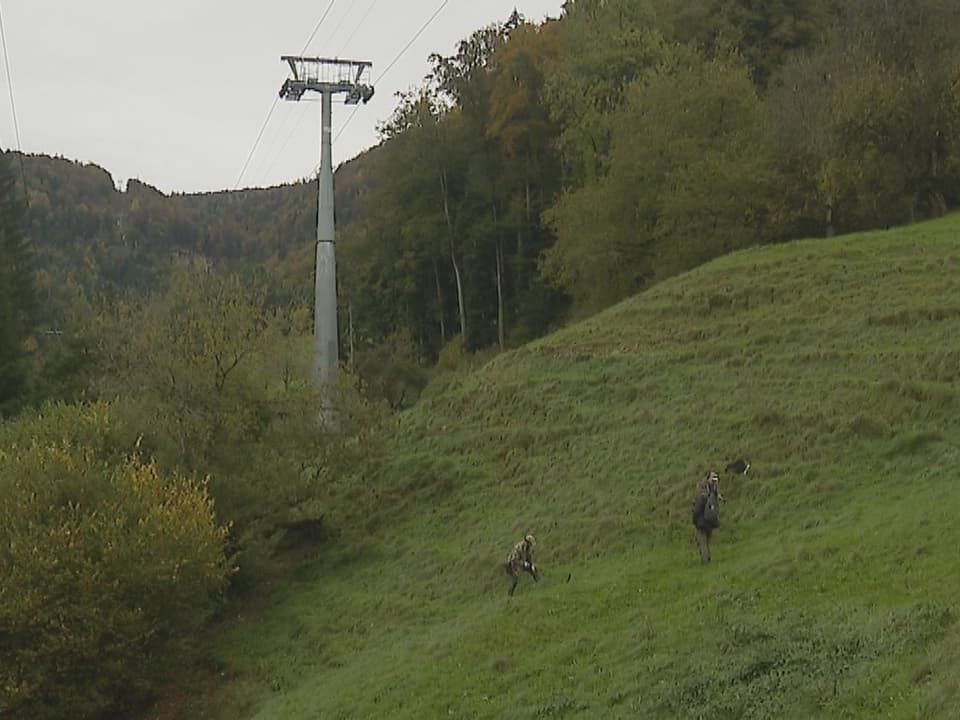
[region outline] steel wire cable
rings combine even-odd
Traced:
[[[277,95],[274,99],[269,109],[252,146],[243,164],[233,189],[237,190],[248,167],[256,151],[273,114],[276,109],[280,98]],[[303,56],[336,2],[336,0],[330,0],[325,10],[311,32],[300,54]]]

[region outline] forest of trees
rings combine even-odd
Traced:
[[[355,367],[381,367],[370,358],[386,355],[429,366],[448,345],[468,351],[516,345],[720,254],[746,246],[908,222],[945,212],[958,198],[957,128],[960,121],[960,7],[945,0],[869,0],[853,5],[832,0],[708,0],[691,4],[676,0],[570,0],[561,18],[532,25],[516,14],[461,41],[450,55],[430,55],[431,73],[422,86],[407,92],[381,130],[382,144],[338,169],[336,180],[342,343]],[[309,181],[268,189],[167,197],[138,180],[119,193],[104,170],[48,158],[27,157],[26,232],[39,259],[39,292],[58,295],[59,303],[41,302],[41,319],[50,327],[77,288],[155,288],[173,257],[200,257],[218,267],[258,275],[276,303],[311,301],[315,191]]]
[[[944,213],[960,199],[960,6],[949,0],[702,0],[567,0],[561,18],[534,25],[516,14],[461,41],[450,55],[432,54],[425,84],[402,95],[377,147],[337,170],[338,255],[342,353],[354,374],[338,391],[337,433],[316,426],[317,393],[297,370],[298,340],[310,334],[316,189],[309,181],[263,190],[168,196],[135,179],[121,192],[104,169],[60,159],[4,153],[0,176],[0,498],[0,669],[0,712],[57,718],[67,706],[80,718],[141,698],[167,659],[190,652],[187,640],[223,600],[224,590],[254,585],[267,559],[292,529],[335,530],[334,479],[373,457],[371,431],[387,409],[409,405],[433,364],[450,367],[466,354],[518,345],[722,254],[749,246],[903,223]],[[105,611],[86,579],[92,575],[119,583],[102,626],[89,621]],[[61,667],[88,668],[98,657],[97,682],[65,687],[55,681]],[[48,593],[72,593],[78,602],[66,609],[37,603]],[[51,642],[22,656],[16,641],[39,633]],[[101,520],[117,511],[135,520],[121,526]],[[127,662],[148,642],[151,662]],[[58,624],[83,631],[42,635]],[[65,557],[73,558],[75,575],[61,571]]]
[[[362,219],[344,230],[345,295],[354,319],[371,338],[397,333],[429,358],[457,335],[468,349],[522,342],[567,319],[592,313],[657,281],[732,250],[758,244],[901,223],[941,213],[958,198],[957,123],[960,118],[960,5],[940,0],[870,0],[854,4],[826,0],[662,2],[636,0],[570,0],[561,19],[534,26],[515,15],[503,24],[477,31],[448,56],[432,55],[433,73],[422,88],[403,97],[394,117],[381,128],[385,143]]]

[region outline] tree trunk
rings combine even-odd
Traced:
[[[496,280],[498,312],[497,316],[498,332],[498,339],[499,347],[501,351],[505,348],[505,315],[503,285],[504,259],[503,254],[503,245],[499,233],[496,235]]]
[[[441,346],[445,345],[447,341],[447,337],[445,325],[445,305],[439,273],[439,267],[435,256],[433,259],[433,266],[438,303],[439,327],[441,338]]]
[[[503,252],[503,244],[501,236],[495,198],[492,203],[492,209],[495,246],[495,271],[497,298],[497,320],[498,342],[501,352],[505,346],[505,330],[504,326],[505,320],[503,282],[504,263]]]
[[[531,181],[532,169],[531,171],[532,162],[531,153],[528,151],[526,155],[525,172],[524,182],[525,188],[525,198],[526,220],[528,227],[531,223],[532,210],[531,187]]]
[[[348,303],[347,308],[348,330],[348,366],[352,372],[355,368],[355,344],[354,325],[352,309],[352,303]]]
[[[445,171],[441,166],[439,179],[440,179],[442,201],[447,230],[448,243],[451,261],[456,282],[461,339],[465,347],[469,346],[468,341],[463,284],[455,247],[453,223],[450,211],[448,185]]]

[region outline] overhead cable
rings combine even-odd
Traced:
[[[0,8],[0,42],[2,42],[3,57],[9,98],[14,127],[16,146],[18,152],[21,180],[23,188],[24,197],[29,204],[27,193],[25,171],[21,138],[12,79],[5,28],[3,21],[3,17],[2,8]]]
[[[276,96],[262,124],[254,142],[244,162],[233,189],[237,190],[253,156],[263,136],[265,130],[279,101],[279,96]]]
[[[383,78],[395,65],[440,14],[450,0],[444,0],[440,5],[393,59],[374,81],[375,87]],[[353,111],[342,126],[334,139],[334,143],[338,139],[352,120],[359,109],[359,104]]]
[[[234,186],[234,190],[238,189],[251,160],[257,149],[269,122],[279,102],[279,96],[276,96],[262,124],[254,142],[241,169],[240,173]],[[314,27],[303,48],[300,54],[304,55],[310,44],[314,38],[337,0],[331,0]]]
[[[367,19],[374,8],[378,4],[379,0],[372,0],[372,1],[358,23],[350,33],[337,51],[338,56],[347,47]]]
[[[331,10],[336,1],[337,0],[330,0],[330,1],[307,40],[300,55],[304,56],[310,44],[313,40],[321,26]]]

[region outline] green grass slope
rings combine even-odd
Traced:
[[[399,417],[386,464],[338,491],[362,510],[340,544],[320,551],[269,592],[251,613],[226,624],[212,652],[223,675],[202,715],[263,720],[270,718],[954,718],[960,696],[960,490],[960,216],[912,227],[762,248],[732,254],[667,282],[588,320],[493,360],[476,372],[435,381],[415,409]],[[689,515],[692,492],[702,473],[740,455],[754,463],[747,476],[723,478],[725,505],[708,567],[697,561]],[[525,577],[511,599],[501,564],[514,541],[533,531],[544,578],[537,586]]]

